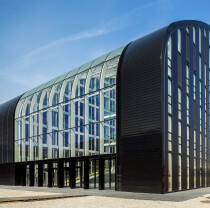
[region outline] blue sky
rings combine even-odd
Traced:
[[[26,91],[89,61],[126,44],[131,41],[169,24],[174,21],[189,19],[200,20],[210,24],[210,0],[151,0],[147,1],[143,0],[46,0],[0,0],[0,103],[4,102],[25,92]]]

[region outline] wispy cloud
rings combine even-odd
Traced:
[[[89,30],[63,37],[33,50],[25,55],[21,57],[13,64],[5,69],[4,68],[4,73],[0,73],[5,79],[21,84],[27,87],[32,87],[48,80],[53,77],[48,76],[40,75],[41,74],[33,70],[33,76],[31,75],[30,70],[34,64],[38,63],[46,59],[52,58],[57,54],[52,52],[57,50],[55,49],[63,44],[64,44],[80,40],[94,38],[98,36],[104,35],[115,31],[120,30],[138,23],[140,20],[144,21],[143,17],[144,11],[151,9],[149,8],[154,8],[160,5],[165,2],[169,0],[159,0],[151,3],[147,3],[140,7],[135,8],[128,12],[116,18],[109,21],[98,27]],[[29,72],[20,74],[22,70]],[[10,73],[14,71],[16,73]]]
[[[140,19],[142,15],[142,14],[145,10],[155,6],[159,5],[168,0],[159,0],[151,3],[146,3],[146,4],[139,7],[135,8],[128,12],[122,15],[107,22],[98,28],[92,29],[75,34],[74,34],[67,36],[46,44],[41,47],[38,48],[33,50],[19,59],[16,64],[19,65],[23,66],[27,66],[37,61],[39,61],[49,57],[49,54],[45,54],[45,56],[38,56],[40,53],[44,51],[52,48],[67,42],[71,42],[80,40],[85,39],[92,38],[110,33],[127,27],[137,23]]]

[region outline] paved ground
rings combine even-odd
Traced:
[[[35,196],[61,194],[84,195],[88,195],[90,196],[78,197],[74,197],[62,199],[58,199],[39,201],[26,202],[0,203],[0,208],[5,207],[21,207],[34,208],[51,207],[49,208],[58,207],[85,208],[92,207],[97,207],[119,208],[123,207],[127,208],[134,207],[147,208],[145,207],[158,208],[163,208],[167,207],[174,208],[183,208],[187,207],[198,208],[210,208],[210,197],[208,200],[207,195],[210,195],[210,188],[205,188],[187,191],[173,193],[167,194],[152,194],[138,193],[120,192],[116,192],[113,190],[107,190],[101,191],[94,189],[86,190],[82,189],[56,188],[50,188],[44,187],[40,188],[36,187],[6,186],[0,186],[0,198],[11,197],[31,196],[33,198]]]

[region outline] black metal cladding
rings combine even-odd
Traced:
[[[131,43],[126,50],[119,66],[117,77],[117,151],[117,164],[119,165],[117,168],[117,184],[116,189],[123,191],[152,192],[162,193],[162,125],[161,106],[161,61],[160,57],[162,48],[162,42],[167,28],[164,28]]]
[[[153,33],[135,41],[130,44],[121,56],[118,68],[117,82],[117,157],[116,190],[128,191],[168,193],[168,81],[167,58],[167,41],[172,33],[172,144],[172,191],[176,191],[180,190],[179,183],[178,155],[181,155],[181,190],[187,189],[187,126],[186,121],[187,117],[186,106],[186,64],[189,63],[190,75],[190,90],[189,94],[190,100],[190,121],[189,126],[190,130],[189,177],[189,188],[194,188],[194,147],[193,145],[194,129],[200,127],[200,121],[199,88],[197,87],[196,98],[196,103],[193,99],[193,72],[196,71],[196,87],[199,86],[199,77],[198,70],[199,49],[193,44],[192,33],[192,27],[195,27],[197,36],[196,42],[198,42],[198,31],[200,27],[203,35],[205,27],[208,37],[209,25],[198,21],[182,21],[173,23],[167,27]],[[178,134],[178,86],[182,91],[182,114],[181,127],[182,147],[181,153],[179,153]],[[197,131],[196,139],[197,149],[197,165],[196,170],[197,176],[196,187],[200,187],[200,132]],[[201,56],[205,57],[205,61],[208,69],[209,65],[209,45],[208,38],[202,38],[202,47]],[[209,145],[209,119],[207,119],[207,145],[208,159],[207,157],[208,186],[210,185]],[[178,51],[177,42],[177,29],[181,28],[181,46],[182,50],[181,55]],[[204,103],[204,80],[202,80],[202,118],[205,116]],[[204,159],[204,139],[205,124],[202,119],[202,155]],[[209,78],[207,74],[207,103],[209,103]],[[202,78],[204,74],[204,59],[202,59]],[[202,186],[204,186],[204,172],[202,172]],[[186,27],[189,27],[189,36],[186,32]],[[207,106],[207,118],[209,118],[209,110]],[[202,170],[204,167],[204,160],[202,160]]]
[[[14,118],[16,106],[21,96],[19,96],[5,103],[0,105],[0,164],[7,163],[13,163],[14,161]]]

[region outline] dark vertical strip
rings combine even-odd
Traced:
[[[172,34],[172,45],[173,43],[172,52],[172,98],[172,153],[172,190],[174,191],[178,191],[178,145],[178,49],[177,44],[178,46],[177,39],[177,31],[174,31]]]
[[[109,189],[111,189],[111,159],[109,159]]]
[[[40,163],[38,165],[38,187],[42,187],[43,185],[43,165],[44,164]]]
[[[89,189],[89,165],[90,167],[89,163],[89,159],[85,159],[84,162],[84,189]]]
[[[161,72],[161,86],[162,97],[161,95],[163,105],[162,106],[162,122],[163,142],[162,140],[163,145],[162,158],[163,156],[162,165],[163,172],[162,187],[163,193],[167,193],[168,191],[168,57],[167,50],[165,50],[164,61],[162,62],[163,64]]]
[[[120,148],[121,150],[120,143],[121,134],[120,127],[121,120],[120,111],[120,101],[119,94],[121,93],[121,89],[120,73],[121,68],[124,56],[127,49],[130,44],[130,42],[124,49],[121,54],[118,64],[116,82],[116,165],[115,163],[116,169],[115,178],[116,182],[115,186],[115,190],[121,190],[122,188],[122,181],[120,167],[121,166],[120,161]]]
[[[182,92],[182,96],[181,101],[182,105],[181,109],[182,113],[182,129],[181,133],[182,137],[182,149],[181,147],[182,155],[182,190],[188,189],[187,188],[187,122],[186,103],[186,29],[185,27],[181,29],[182,53],[181,52],[182,58],[182,71],[181,69],[182,77],[182,89],[181,87]]]
[[[206,48],[207,52],[207,72],[206,76],[207,82],[206,80],[207,84],[207,186],[210,186],[210,139],[209,141],[210,134],[209,129],[210,131],[209,122],[209,80],[210,82],[209,77],[209,61],[210,63],[209,56],[209,42],[210,44],[209,35],[210,31],[208,29],[207,31],[207,42],[206,40],[207,47],[206,45],[207,49]]]
[[[19,167],[21,167],[21,184],[22,186],[26,186],[26,166],[27,165],[23,164]]]
[[[96,182],[97,184],[96,179],[96,159],[93,160],[93,164],[94,168],[93,166],[94,172],[94,188],[96,188]]]
[[[31,163],[29,166],[29,186],[34,186],[34,169],[35,171],[34,167],[34,163]]]
[[[63,161],[59,161],[58,164],[57,169],[58,167],[57,171],[58,175],[56,176],[58,177],[57,180],[57,184],[58,188],[63,188],[64,186],[64,162]]]
[[[105,159],[103,158],[99,158],[99,190],[104,190],[104,186],[105,178],[104,179],[105,175],[104,173],[105,169]]]
[[[199,27],[196,27],[196,46],[194,50],[196,61],[196,69],[193,70],[196,70],[196,105],[195,109],[196,125],[196,158],[197,156],[196,163],[196,187],[199,187],[200,185],[200,107],[199,100],[200,102],[199,93]]]
[[[190,80],[189,87],[190,88],[189,91],[190,94],[189,99],[189,117],[190,135],[190,169],[189,173],[190,177],[190,187],[191,189],[194,188],[194,97],[193,99],[194,94],[193,83],[193,76],[194,72],[193,65],[193,50],[194,46],[193,41],[193,30],[191,26],[189,29],[189,54],[190,59],[189,62],[189,82]]]
[[[48,164],[48,187],[52,187],[53,185],[53,164],[54,163],[50,162]]]
[[[71,160],[69,163],[69,184],[70,188],[76,188],[76,164],[75,160]]]
[[[204,28],[201,28],[201,64],[202,74],[201,72],[202,85],[201,83],[202,88],[201,93],[202,93],[201,97],[202,101],[201,99],[202,113],[201,111],[202,117],[202,130],[201,128],[202,134],[202,167],[201,169],[202,173],[202,185],[204,188],[205,184],[205,86],[204,73],[205,55],[205,48],[204,41],[205,43],[204,34]]]

